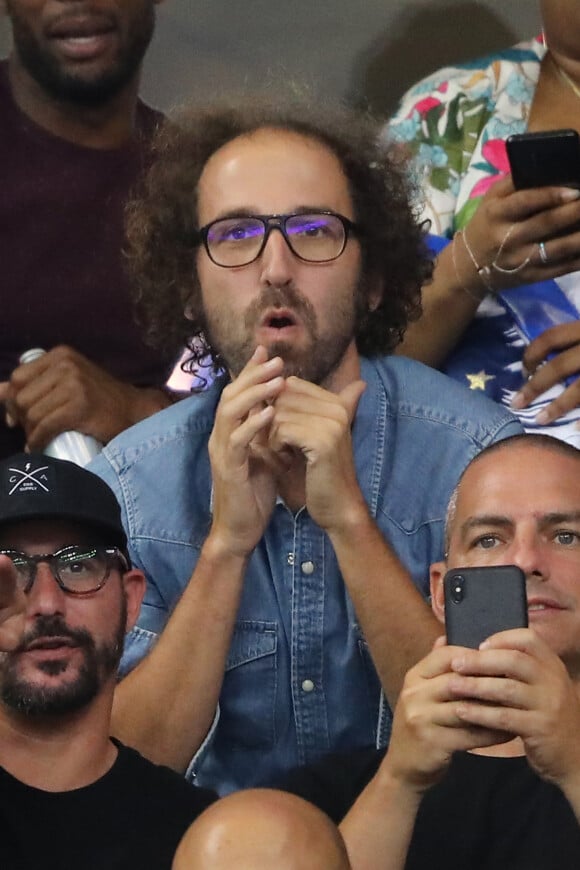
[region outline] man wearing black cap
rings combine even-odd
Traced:
[[[47,457],[23,454],[0,462],[0,650],[0,857],[0,867],[90,870],[134,867],[169,868],[179,839],[191,821],[214,799],[212,793],[193,788],[175,773],[155,766],[109,737],[112,696],[125,633],[134,624],[144,591],[144,575],[130,566],[117,501],[106,484],[91,473],[71,463]]]

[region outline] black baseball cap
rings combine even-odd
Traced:
[[[127,540],[121,521],[120,507],[112,490],[100,477],[72,462],[40,454],[29,454],[21,453],[0,461],[0,525],[31,519],[64,519],[98,530],[105,544],[117,546],[126,555]]]

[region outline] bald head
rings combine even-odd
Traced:
[[[445,538],[446,553],[449,552],[450,541],[456,519],[458,498],[465,481],[469,487],[474,470],[482,461],[487,467],[490,460],[492,469],[494,464],[493,455],[508,452],[519,460],[522,448],[534,448],[538,451],[544,451],[565,457],[575,463],[580,462],[580,450],[567,443],[548,435],[531,433],[524,433],[493,443],[485,448],[473,458],[463,471],[448,503],[446,519]],[[533,461],[526,469],[526,473],[533,474],[534,466]],[[506,489],[506,498],[509,498],[509,490]]]
[[[327,816],[311,804],[293,795],[269,789],[255,789],[235,793],[215,803],[197,819],[185,834],[175,856],[173,870],[251,870],[346,870],[351,870],[345,846],[339,832]]]

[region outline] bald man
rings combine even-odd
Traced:
[[[297,796],[269,789],[255,789],[235,793],[225,798],[200,816],[183,837],[174,859],[173,870],[260,870],[351,870],[344,843],[338,830],[323,812]]]

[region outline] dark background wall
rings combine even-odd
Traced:
[[[146,62],[143,92],[149,101],[165,110],[190,98],[209,98],[231,87],[243,85],[260,86],[264,81],[291,78],[313,85],[322,96],[369,104],[378,111],[388,114],[405,88],[424,74],[450,61],[466,59],[533,35],[540,29],[536,0],[453,0],[252,0],[166,0],[159,8],[156,37]],[[9,49],[8,26],[0,18],[0,55]]]

